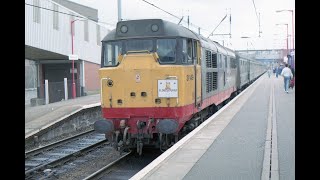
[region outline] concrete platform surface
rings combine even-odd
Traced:
[[[71,99],[66,101],[57,102],[46,105],[31,107],[25,107],[25,139],[37,132],[75,113],[83,109],[92,107],[101,106],[100,99],[100,94],[93,95],[80,97],[75,99]]]

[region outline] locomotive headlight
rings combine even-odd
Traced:
[[[107,82],[107,86],[110,87],[112,87],[113,86],[113,82],[110,78]]]
[[[154,33],[155,32],[159,30],[159,26],[157,24],[153,24],[151,27],[151,29]]]
[[[121,26],[120,30],[122,33],[126,33],[128,31],[128,27],[126,25],[122,25],[124,26]]]

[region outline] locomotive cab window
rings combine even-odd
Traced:
[[[153,50],[153,43],[151,39],[130,39],[132,40],[127,40],[126,43],[126,52],[131,51],[142,51],[146,50],[150,52],[154,51]]]
[[[157,39],[156,46],[157,44],[157,52],[159,56],[160,62],[161,63],[175,63],[176,61],[176,51],[177,43],[176,39]]]
[[[122,50],[122,43],[120,42],[108,42],[103,45],[103,66],[116,66],[118,63],[118,56],[121,54]]]

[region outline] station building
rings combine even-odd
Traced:
[[[73,74],[76,87],[76,97],[94,93],[99,93],[100,85],[98,74],[98,69],[100,68],[101,50],[101,41],[106,34],[110,31],[105,25],[98,22],[98,10],[69,1],[65,0],[25,0],[25,105],[32,105],[32,103],[43,104],[45,96],[45,80],[48,80],[48,87],[49,103],[60,101],[65,99],[64,84],[64,78],[67,78],[68,96],[70,100],[73,96],[72,91]],[[72,54],[72,48],[74,54],[78,56],[78,60],[69,60],[69,55]],[[74,36],[73,39],[73,48],[72,45],[72,31]],[[74,68],[71,67],[74,61]]]

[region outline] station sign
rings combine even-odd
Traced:
[[[74,68],[74,72],[76,75],[77,71],[77,68]],[[70,68],[70,74],[72,74],[72,68]]]
[[[69,54],[71,55],[67,55],[69,56],[69,60],[78,60],[78,55],[73,54]]]

